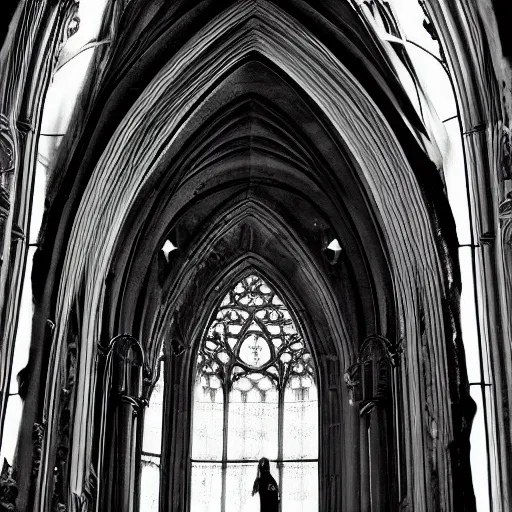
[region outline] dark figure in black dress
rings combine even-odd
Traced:
[[[270,466],[268,458],[261,458],[258,464],[258,475],[254,483],[252,494],[253,495],[258,492],[260,496],[260,512],[278,512],[279,508],[279,502],[280,500],[278,486],[275,480],[270,473]]]

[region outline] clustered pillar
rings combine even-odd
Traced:
[[[358,361],[346,371],[345,380],[349,389],[350,404],[359,408],[360,424],[360,458],[361,512],[367,512],[396,509],[396,503],[392,503],[395,493],[389,491],[397,469],[396,465],[399,447],[390,445],[389,429],[393,427],[393,412],[395,405],[393,401],[395,384],[395,369],[398,361],[395,348],[382,336],[374,335],[366,339],[360,350]]]

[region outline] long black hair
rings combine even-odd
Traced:
[[[255,480],[253,488],[252,495],[256,494],[259,490],[259,481],[260,477],[264,474],[270,474],[270,463],[268,458],[264,457],[263,457],[259,460],[258,465],[257,472],[257,476]]]
[[[270,471],[270,466],[269,459],[265,457],[263,457],[259,460],[258,467],[259,473],[258,477],[261,473],[269,473]]]

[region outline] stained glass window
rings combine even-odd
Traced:
[[[259,510],[259,499],[250,495],[256,474],[257,462],[262,456],[271,459],[272,473],[280,485],[282,510],[313,511],[318,510],[318,400],[315,374],[311,355],[287,307],[270,286],[258,275],[249,275],[236,284],[227,294],[218,307],[199,348],[194,395],[191,508],[192,512],[247,512]]]

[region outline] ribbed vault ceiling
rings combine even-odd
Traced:
[[[272,238],[290,250],[296,238],[295,257],[283,258],[283,265],[301,268],[299,249],[334,278],[353,283],[353,298],[362,296],[368,310],[353,316],[371,331],[375,330],[376,310],[383,314],[385,326],[391,297],[381,293],[379,306],[375,290],[390,290],[390,284],[379,234],[356,176],[330,132],[297,93],[274,72],[259,62],[249,61],[232,74],[194,114],[166,157],[168,164],[159,179],[155,179],[141,196],[154,198],[143,203],[136,210],[116,257],[114,304],[124,303],[127,310],[105,309],[117,313],[123,330],[134,329],[132,323],[141,304],[135,299],[148,291],[147,272],[152,272],[165,237],[176,230],[179,253],[199,265],[198,253],[220,253],[216,243],[226,235],[221,228],[229,222],[230,210],[242,212],[236,217],[251,216],[253,231],[257,233],[266,226],[257,221],[259,215],[265,216],[275,232],[274,237],[259,235],[269,260],[274,260],[278,251]],[[331,268],[323,251],[334,236],[343,240],[345,276],[341,279],[340,271]],[[172,264],[159,271],[159,280],[173,283],[181,267],[177,255],[173,254]],[[156,339],[152,332],[141,331],[140,339]],[[256,213],[255,200],[266,213]],[[235,248],[238,244],[236,238],[225,246]],[[202,236],[206,229],[213,232],[208,236]],[[159,284],[153,283],[151,295]],[[117,298],[119,293],[124,298],[119,302]]]

